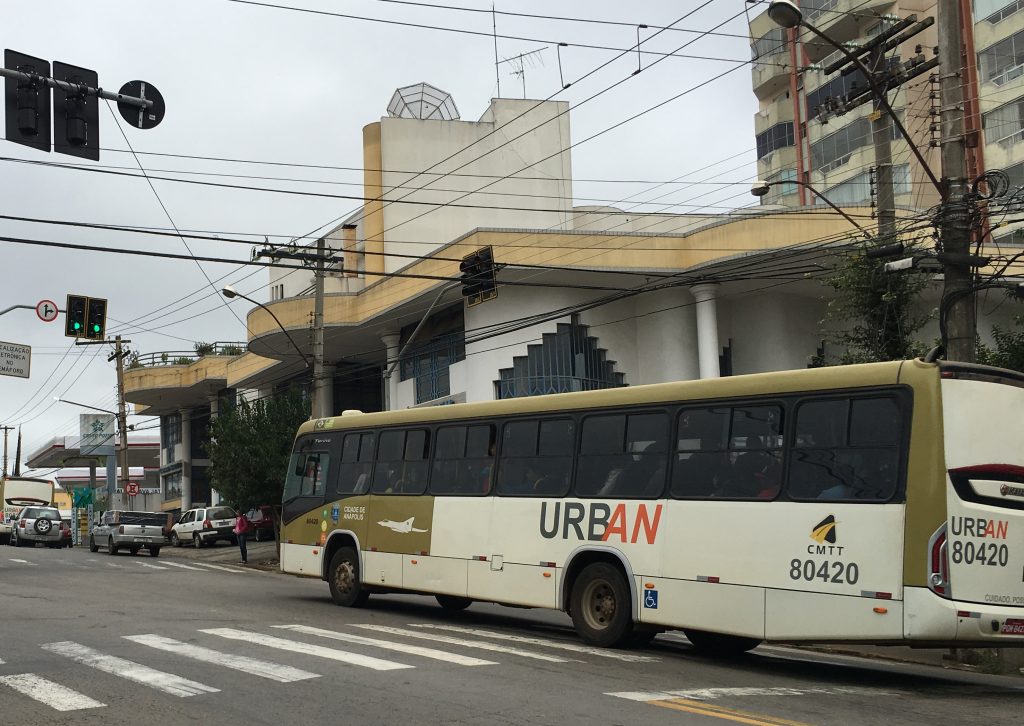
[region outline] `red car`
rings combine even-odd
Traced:
[[[251,524],[250,535],[257,541],[265,540],[267,539],[272,540],[276,538],[273,509],[271,505],[264,505],[250,510],[245,515]]]

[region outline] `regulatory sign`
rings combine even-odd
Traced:
[[[30,378],[31,346],[14,343],[0,341],[0,375],[12,376],[26,378]]]
[[[44,299],[39,302],[35,309],[37,315],[43,322],[51,322],[57,319],[59,311],[56,304],[50,300]]]
[[[130,496],[134,496],[138,495],[139,491],[139,484],[136,482],[128,482],[125,487],[126,493]]]

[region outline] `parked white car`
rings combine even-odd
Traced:
[[[172,527],[169,536],[172,545],[179,547],[190,542],[196,549],[221,539],[236,544],[236,536],[233,531],[237,518],[233,509],[225,506],[196,508],[186,511]]]

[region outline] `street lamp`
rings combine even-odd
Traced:
[[[222,293],[226,298],[231,299],[237,297],[248,301],[261,308],[267,312],[277,324],[284,333],[307,367],[312,367],[308,357],[298,346],[288,331],[274,313],[273,311],[263,304],[239,292],[231,285],[225,285],[222,289]]]
[[[862,233],[868,242],[874,242],[874,238],[857,222],[853,218],[816,189],[810,183],[794,179],[776,182],[782,184],[791,183],[805,187]],[[756,197],[762,197],[766,195],[773,183],[763,180],[756,180],[751,187],[751,194]]]
[[[806,28],[836,49],[863,74],[871,90],[873,96],[906,141],[932,183],[943,196],[944,188],[935,176],[912,138],[889,104],[886,92],[877,85],[871,72],[858,57],[842,44],[836,41],[803,18],[803,14],[799,7],[790,0],[771,0],[767,13],[770,19],[784,29]]]
[[[73,401],[57,396],[52,399],[57,402],[61,402],[86,408],[117,416],[116,412],[94,406]]]

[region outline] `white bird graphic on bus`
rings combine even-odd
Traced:
[[[429,530],[412,527],[415,517],[411,517],[403,522],[398,522],[390,520],[383,520],[377,523],[381,526],[386,527],[398,533],[422,532],[426,532]]]

